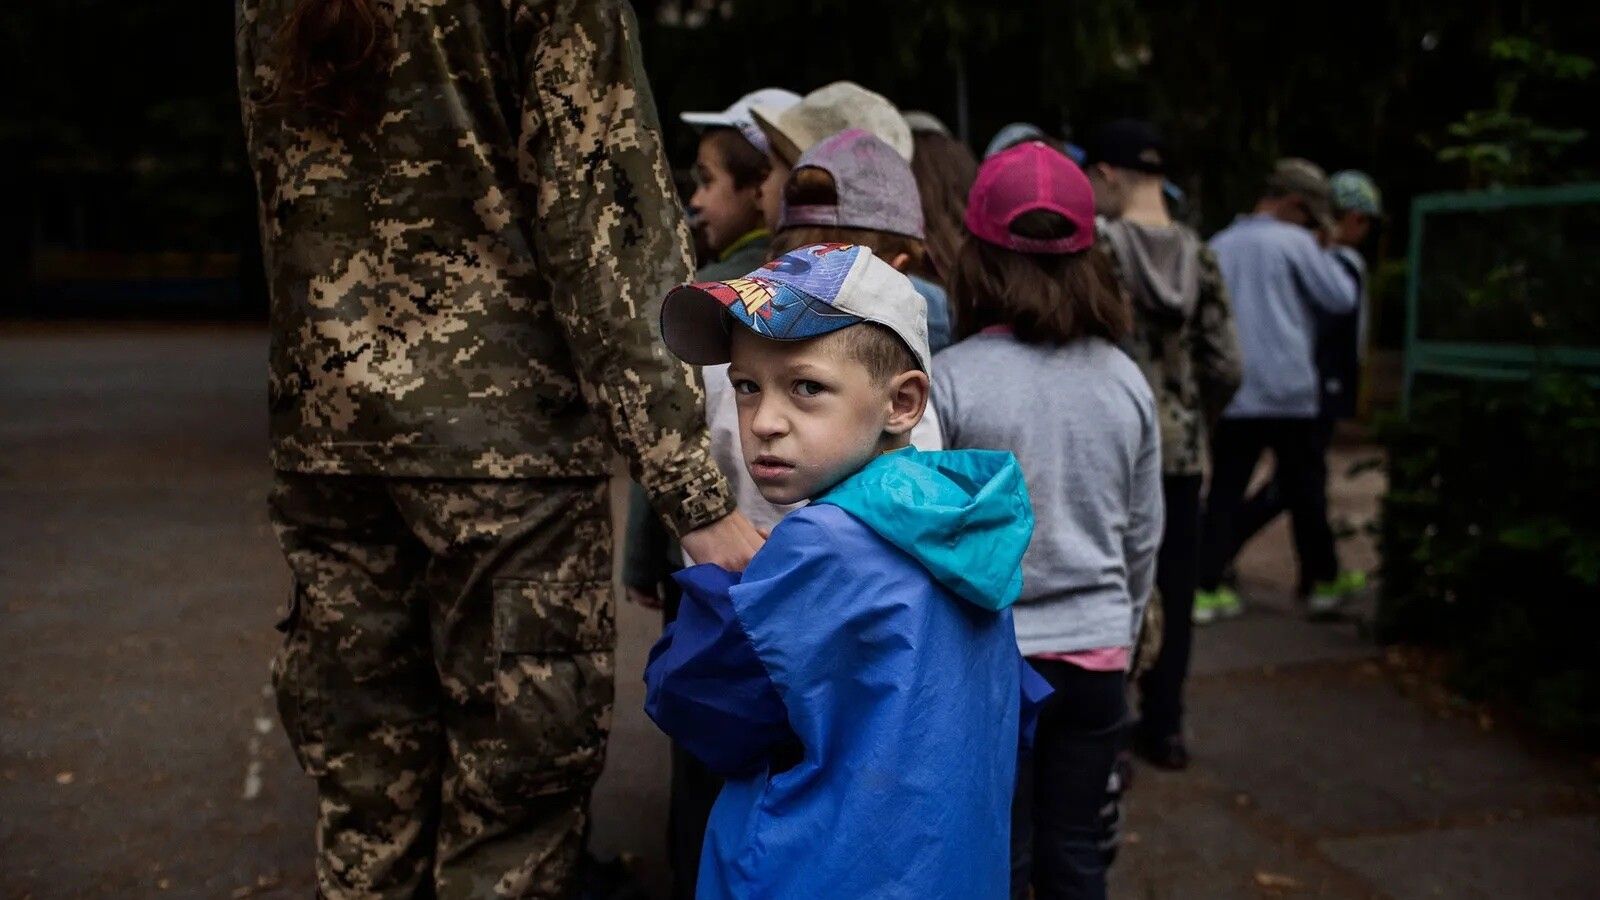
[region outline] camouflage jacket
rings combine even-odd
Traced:
[[[659,299],[691,273],[688,235],[662,150],[653,99],[643,73],[633,13],[623,0],[399,0],[389,5],[396,48],[376,126],[354,136],[325,127],[275,98],[279,79],[276,34],[295,0],[238,0],[236,50],[245,132],[260,199],[260,223],[271,296],[270,410],[274,466],[299,472],[452,478],[594,477],[610,473],[608,444],[620,450],[666,520],[680,533],[715,520],[733,508],[727,485],[710,460],[698,375],[666,354],[659,340]]]
[[[1204,472],[1207,455],[1209,425],[1219,417],[1241,381],[1241,359],[1227,291],[1216,257],[1203,242],[1198,241],[1199,291],[1192,312],[1182,321],[1156,313],[1137,301],[1133,302],[1133,330],[1123,346],[1144,373],[1155,396],[1161,425],[1163,475],[1198,475]],[[1097,241],[1110,260],[1119,282],[1129,294],[1137,297],[1125,260],[1120,260],[1110,240]]]

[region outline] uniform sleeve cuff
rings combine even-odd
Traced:
[[[677,538],[716,522],[735,511],[736,505],[730,486],[719,470],[707,459],[702,457],[700,464],[704,472],[652,494],[652,503]]]

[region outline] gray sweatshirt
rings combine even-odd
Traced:
[[[1229,293],[1243,360],[1242,384],[1223,414],[1225,418],[1315,418],[1319,407],[1319,383],[1314,360],[1316,334],[1313,305],[1335,314],[1346,313],[1357,307],[1358,285],[1332,253],[1320,249],[1310,231],[1267,215],[1257,214],[1241,217],[1211,239],[1210,246],[1217,255]]]
[[[1015,453],[1023,471],[1036,519],[1034,535],[1023,560],[1024,583],[1021,597],[1013,612],[1019,645],[1023,655],[1133,646],[1153,582],[1156,552],[1162,533],[1160,435],[1153,396],[1141,371],[1123,352],[1105,340],[1089,337],[1064,346],[1023,344],[1004,332],[975,335],[935,356],[933,394],[948,448],[1003,449]]]

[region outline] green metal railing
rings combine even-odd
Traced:
[[[1600,334],[1588,333],[1588,325],[1600,320],[1600,289],[1586,296],[1565,296],[1561,302],[1589,304],[1579,318],[1586,326],[1569,331],[1540,329],[1539,343],[1499,343],[1479,339],[1470,341],[1423,335],[1422,283],[1434,273],[1424,270],[1430,219],[1453,214],[1494,214],[1546,209],[1557,215],[1573,207],[1594,206],[1595,222],[1584,221],[1575,247],[1567,247],[1565,232],[1553,258],[1556,266],[1573,266],[1579,274],[1579,295],[1591,287],[1590,275],[1600,270],[1600,230],[1590,230],[1600,225],[1600,183],[1484,192],[1444,193],[1417,197],[1412,206],[1407,283],[1403,399],[1404,408],[1409,410],[1414,383],[1419,375],[1437,375],[1476,379],[1522,379],[1541,367],[1557,367],[1581,373],[1600,385]],[[1510,262],[1517,288],[1536,294],[1548,273],[1539,271],[1541,263],[1548,266],[1551,258],[1516,267],[1520,260]],[[1458,260],[1465,269],[1485,263],[1473,254],[1497,243],[1497,237],[1480,235],[1478,244],[1464,249],[1469,258]],[[1515,225],[1508,216],[1503,237],[1508,244],[1526,236],[1511,230]],[[1527,317],[1540,325],[1538,310],[1530,309]]]

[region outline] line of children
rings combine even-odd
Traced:
[[[740,215],[717,220],[717,246],[764,206],[777,259],[752,273],[676,293],[663,308],[663,336],[675,354],[707,367],[708,409],[720,463],[737,454],[747,464],[736,480],[761,495],[745,512],[774,538],[744,576],[694,568],[677,576],[687,590],[679,615],[651,656],[650,712],[677,743],[722,773],[738,773],[716,802],[695,878],[700,896],[997,896],[1034,887],[1038,897],[1104,896],[1108,820],[1102,813],[1126,715],[1122,686],[1149,586],[1162,519],[1156,418],[1142,375],[1112,344],[1128,330],[1128,308],[1093,246],[1093,204],[1083,173],[1057,151],[1034,142],[990,161],[966,202],[961,230],[937,268],[929,266],[909,128],[886,99],[840,82],[779,111],[753,104],[748,115],[768,141],[770,172],[785,174],[776,218],[764,192],[738,193]],[[1040,751],[1017,760],[1005,728],[975,734],[949,699],[904,702],[939,680],[918,656],[950,652],[975,638],[926,618],[884,619],[905,611],[873,564],[877,545],[847,524],[897,548],[912,565],[892,582],[1001,610],[1022,595],[1013,644],[1063,690],[1046,709]],[[970,448],[1017,448],[1021,462],[902,452],[867,463],[860,478],[758,448],[793,445],[797,455],[838,451],[838,436],[862,426],[863,410],[822,420],[819,398],[863,387],[858,381],[803,378],[852,361],[868,369],[869,424],[881,427],[879,451],[905,445],[894,385],[916,372],[937,382],[936,404],[970,418],[947,425],[944,434]],[[813,818],[848,807],[904,833],[903,853],[816,855],[841,843],[835,834],[819,843]],[[961,333],[971,339],[939,356],[963,368],[948,374],[930,363],[929,320],[949,319],[943,292],[931,280],[866,274],[882,269],[936,273],[963,286]],[[996,669],[991,633],[985,630],[983,660],[993,678],[940,687],[979,709],[1008,710],[1021,685]],[[899,737],[929,751],[885,769],[869,793],[844,772],[890,752],[882,743],[913,719]],[[872,701],[839,705],[879,640],[900,649],[873,679]],[[924,779],[949,761],[936,747],[939,735],[964,749],[954,795],[929,792]],[[899,355],[872,324],[910,321],[893,309],[909,283],[922,298],[918,327],[898,328]],[[1099,471],[1118,459],[1127,483],[1086,492],[1077,471]],[[1047,499],[1018,508],[1007,484],[1018,467]],[[674,816],[674,867],[681,870],[694,833]],[[806,554],[828,556],[830,542],[846,549],[836,566],[802,565]],[[1017,543],[1016,526],[1046,508],[1040,533]],[[764,380],[720,364],[747,351]],[[906,829],[919,802],[943,828]],[[845,719],[865,733],[860,741],[830,744]],[[782,811],[759,799],[781,786],[795,793]],[[805,607],[837,610],[844,617],[802,621]],[[784,397],[773,419],[749,415],[777,399]],[[875,260],[841,268],[834,252]],[[694,789],[703,805],[713,796],[711,777]],[[1082,455],[1070,469],[1059,452],[1069,446]],[[714,396],[721,383],[738,394],[729,404]],[[1043,413],[1029,402],[1043,393],[1055,400]],[[703,183],[718,176],[701,153]],[[696,206],[727,194],[702,189]],[[828,482],[795,490],[792,480]]]

